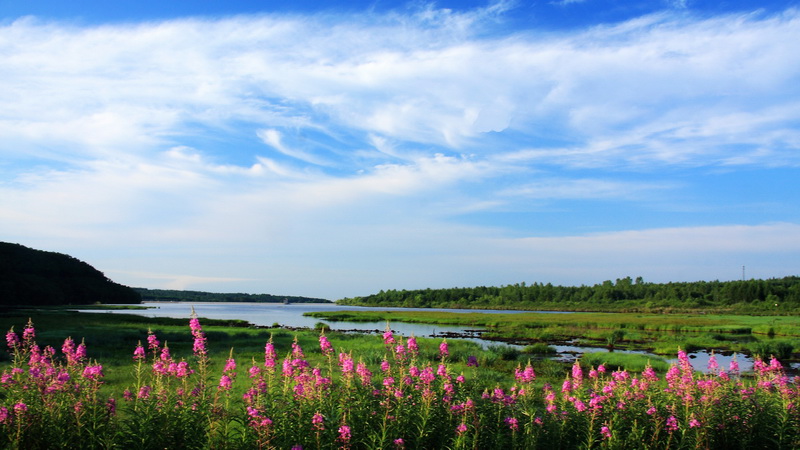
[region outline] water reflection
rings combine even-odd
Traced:
[[[298,303],[294,304],[234,303],[186,303],[148,302],[141,305],[151,308],[144,310],[80,310],[85,312],[134,314],[150,317],[189,318],[193,307],[198,316],[212,319],[245,320],[255,325],[270,326],[277,324],[283,327],[296,328],[313,328],[319,321],[338,331],[356,331],[368,333],[382,333],[388,322],[334,322],[303,316],[305,312],[362,310],[385,311],[442,311],[458,313],[519,313],[528,312],[551,313],[570,313],[555,311],[522,311],[454,309],[367,307],[344,306],[333,304]],[[522,350],[523,345],[504,344],[480,338],[480,329],[456,326],[393,322],[389,321],[390,328],[397,334],[404,336],[414,335],[420,337],[455,337],[474,342],[485,348],[491,346],[508,345]],[[571,345],[567,344],[552,345],[558,354],[557,359],[572,362],[585,353],[608,351],[606,347],[591,347]],[[715,354],[719,367],[726,370],[735,357],[741,372],[752,371],[753,359],[743,354]],[[695,370],[706,372],[710,355],[708,351],[703,350],[687,354]],[[641,354],[664,359],[659,356],[645,351],[616,349],[615,352]],[[669,363],[677,363],[677,358],[665,359]]]

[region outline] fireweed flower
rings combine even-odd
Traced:
[[[396,342],[393,336],[393,332],[392,331],[387,324],[386,330],[384,331],[383,336],[384,344],[390,346],[394,344]]]
[[[141,387],[137,395],[138,399],[148,399],[150,395],[151,391],[151,387],[147,385]]]
[[[324,334],[321,334],[319,338],[320,348],[323,355],[327,356],[332,354],[334,350],[332,345]]]
[[[611,431],[608,426],[602,426],[600,430],[601,434],[604,439],[607,439],[612,437],[612,435]]]
[[[468,355],[467,366],[470,367],[478,367],[478,362],[476,357],[472,355],[470,355],[469,357]]]
[[[232,379],[226,374],[225,374],[221,376],[220,381],[218,387],[219,390],[229,391],[231,389],[232,385]]]
[[[413,334],[408,338],[408,339],[406,343],[407,348],[410,353],[414,355],[415,355],[419,352],[419,348],[416,339]]]
[[[739,365],[735,354],[729,365],[729,370],[732,374],[737,375],[739,374]]]
[[[338,439],[343,442],[346,443],[350,442],[351,436],[351,430],[349,426],[347,425],[341,425],[338,430],[339,435]]]
[[[678,430],[679,429],[678,422],[676,417],[671,415],[666,421],[666,430],[671,433]]]
[[[519,428],[518,421],[516,418],[512,417],[506,417],[505,422],[509,427],[512,431],[517,431]]]
[[[467,431],[467,425],[463,422],[456,427],[456,431],[458,435],[460,435]]]
[[[711,355],[709,356],[709,360],[707,365],[707,369],[710,373],[714,374],[718,373],[719,369],[719,365],[717,361],[716,356],[712,351]]]
[[[581,386],[583,379],[583,374],[582,369],[576,360],[572,367],[572,372],[573,384],[577,389]]]
[[[298,342],[297,338],[296,336],[292,344],[292,357],[296,359],[302,359],[304,358],[304,354],[301,347]]]
[[[357,365],[356,369],[356,373],[358,374],[361,381],[362,385],[369,386],[371,383],[372,372],[367,368],[366,364],[360,361]]]
[[[439,352],[441,357],[444,358],[448,356],[449,356],[449,350],[448,345],[445,338],[439,345]]]
[[[18,402],[13,407],[15,414],[19,416],[24,414],[24,413],[28,411],[28,409],[27,405],[23,402]]]
[[[9,420],[9,410],[5,407],[0,407],[0,424],[6,424]]]
[[[83,377],[90,380],[95,380],[104,376],[102,370],[102,365],[96,365],[94,366],[86,366],[83,372]]]
[[[32,343],[35,338],[35,330],[33,324],[33,323],[30,318],[23,332],[23,341],[28,344]]]
[[[264,366],[268,368],[273,369],[276,364],[276,360],[277,356],[272,342],[272,338],[270,338],[270,341],[266,343],[265,348],[265,361]]]
[[[139,361],[144,360],[146,356],[144,348],[141,346],[141,342],[139,342],[139,343],[134,351],[133,358],[135,361]]]
[[[515,370],[515,378],[518,382],[525,383],[529,383],[535,380],[535,373],[531,364],[530,360],[523,371],[519,365]]]
[[[86,349],[86,345],[82,342],[82,343],[78,345],[75,351],[75,358],[79,361],[86,359],[87,355]]]
[[[151,330],[148,330],[148,335],[147,339],[148,345],[149,350],[155,352],[159,349],[160,343],[157,338],[155,334],[153,334]]]
[[[312,425],[315,431],[323,431],[325,430],[324,423],[324,417],[321,413],[317,412],[313,415],[312,420]]]
[[[403,449],[405,446],[404,440],[402,438],[398,438],[393,441],[395,448],[399,449]]]
[[[12,350],[16,349],[20,344],[20,339],[18,335],[13,331],[13,327],[7,332],[6,336],[6,340],[8,348]]]

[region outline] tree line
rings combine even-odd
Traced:
[[[265,294],[229,293],[217,293],[186,290],[175,290],[136,288],[134,289],[141,295],[142,301],[161,301],[184,302],[219,302],[272,303],[329,303],[330,301],[325,299],[296,296],[288,296]]]
[[[437,308],[538,309],[601,309],[648,310],[670,308],[680,308],[689,309],[704,308],[756,310],[781,312],[800,308],[800,277],[789,276],[782,278],[762,280],[677,282],[659,283],[645,282],[640,276],[634,280],[628,277],[589,286],[555,286],[550,283],[516,284],[497,287],[484,286],[413,290],[386,290],[369,296],[340,299],[337,303],[347,305]]]

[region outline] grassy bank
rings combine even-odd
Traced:
[[[767,357],[773,354],[788,360],[800,347],[800,316],[754,316],[698,314],[584,313],[554,314],[546,313],[464,313],[429,311],[342,311],[338,312],[311,312],[308,316],[334,321],[373,322],[380,321],[441,324],[485,329],[482,338],[521,344],[569,341],[580,345],[599,346],[610,346],[651,351],[656,353],[673,354],[678,346],[687,350],[710,349],[758,354]]]

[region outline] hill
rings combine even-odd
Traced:
[[[330,301],[325,299],[293,296],[286,296],[266,294],[222,293],[214,293],[198,291],[170,290],[138,288],[133,288],[140,294],[143,301],[180,301],[203,302],[248,302],[271,303],[281,303],[285,302],[294,303],[329,303]]]
[[[19,244],[0,242],[0,305],[60,305],[102,303],[141,303],[140,295],[132,289],[109,280],[104,274],[90,265],[73,257],[59,253],[32,249]]]

